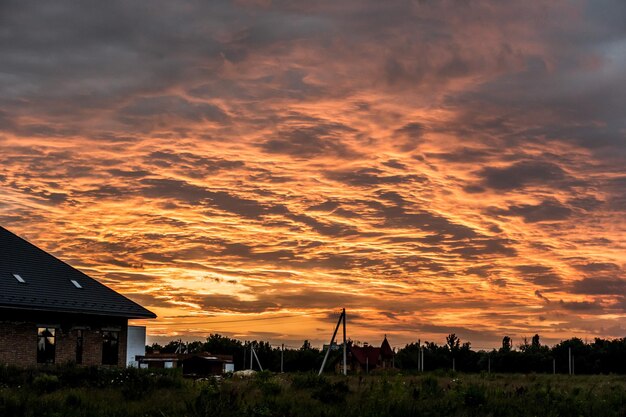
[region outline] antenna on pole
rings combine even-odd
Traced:
[[[345,308],[343,308],[338,321],[332,336],[328,349],[326,352],[323,362],[318,373],[318,376],[322,374],[328,358],[331,349],[340,325],[343,319],[344,327],[344,358],[346,358],[345,343]],[[346,363],[344,359],[344,373],[346,372]]]

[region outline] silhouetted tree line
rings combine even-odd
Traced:
[[[454,334],[449,334],[443,346],[429,341],[422,343],[425,371],[452,369],[453,358],[456,370],[463,372],[480,372],[487,371],[490,365],[491,372],[506,373],[553,373],[553,365],[557,373],[569,373],[569,348],[573,358],[573,369],[576,374],[592,374],[609,373],[626,374],[626,338],[612,340],[597,338],[589,344],[578,338],[565,340],[551,347],[541,344],[539,335],[532,336],[530,342],[526,339],[514,349],[511,338],[505,335],[499,349],[475,351],[471,349],[471,342],[463,342]],[[236,370],[250,368],[250,346],[254,347],[256,353],[264,369],[274,371],[280,371],[281,348],[262,341],[244,342],[217,334],[211,334],[205,342],[197,341],[188,343],[173,341],[164,346],[156,344],[147,347],[147,352],[173,353],[177,351],[188,353],[207,352],[220,355],[233,355]],[[321,365],[325,352],[312,346],[306,339],[300,349],[284,348],[284,372],[317,370]],[[396,352],[395,365],[400,370],[417,371],[420,345],[411,342]],[[327,371],[333,370],[335,364],[341,362],[341,351],[331,352]],[[255,359],[254,369],[258,369]]]
[[[216,334],[211,334],[205,342],[197,341],[187,343],[174,340],[163,346],[155,344],[146,347],[146,351],[150,353],[158,351],[162,353],[173,353],[177,352],[190,353],[209,352],[216,355],[232,355],[237,370],[250,368],[250,357],[252,346],[264,370],[280,371],[281,355],[281,346],[271,346],[269,342],[258,341],[246,342]],[[306,371],[313,369],[319,369],[323,359],[323,355],[320,349],[312,347],[309,341],[305,340],[299,349],[285,348],[283,354],[283,368],[285,372]],[[256,359],[254,359],[253,369],[259,370]]]

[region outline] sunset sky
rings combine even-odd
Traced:
[[[69,1],[0,0],[0,224],[155,312],[160,318],[144,322],[151,340],[200,339],[211,333],[299,346],[305,338],[318,345],[330,338],[340,308],[347,308],[349,338],[378,344],[385,333],[394,347],[419,339],[440,342],[452,331],[478,348],[498,346],[505,334],[516,344],[538,332],[549,345],[570,337],[626,337],[626,3],[622,0],[413,0]]]

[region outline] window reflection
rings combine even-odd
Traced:
[[[37,351],[37,363],[55,363],[55,349],[56,345],[55,341],[56,329],[53,328],[43,327],[38,328]]]

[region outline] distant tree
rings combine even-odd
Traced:
[[[446,337],[446,344],[447,346],[451,352],[455,352],[459,350],[460,344],[460,340],[453,332]]]
[[[534,350],[538,350],[540,347],[540,336],[537,334],[536,334],[532,337],[531,342],[531,346]]]
[[[511,351],[512,347],[512,339],[508,336],[504,336],[502,341],[502,345],[501,352],[507,352]]]
[[[309,340],[304,340],[303,344],[300,349],[300,350],[304,351],[312,349],[311,348],[311,344]]]
[[[178,340],[173,340],[161,348],[160,353],[165,353],[172,354],[177,352],[183,353],[184,351],[184,344],[182,341]]]
[[[523,337],[522,341],[518,346],[521,352],[527,352],[530,348],[531,345],[530,344],[527,337]]]
[[[197,353],[202,352],[204,343],[200,341],[194,341],[192,342],[188,342],[186,346],[186,352],[189,353]]]
[[[156,342],[151,345],[146,345],[146,353],[154,353],[159,352],[164,348]]]
[[[203,346],[204,350],[213,354],[234,355],[239,352],[243,350],[243,345],[241,341],[223,336],[219,334],[210,334]]]

